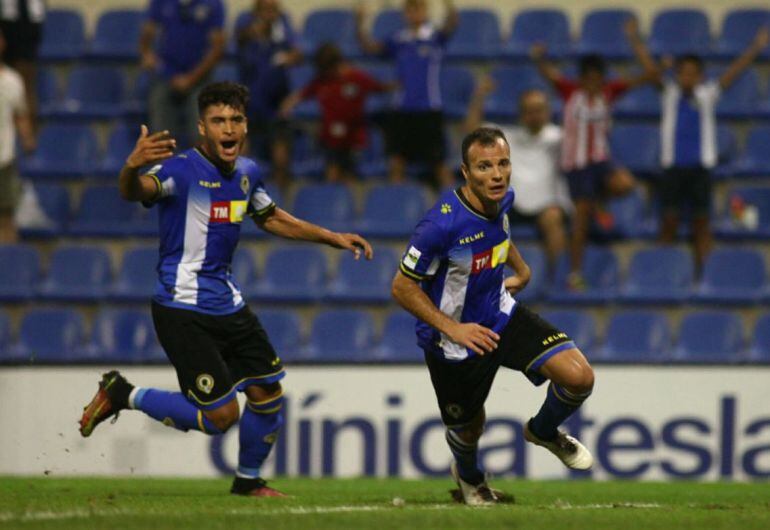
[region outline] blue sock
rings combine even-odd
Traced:
[[[168,426],[184,431],[192,429],[200,431],[206,434],[221,434],[220,430],[215,427],[206,417],[203,412],[186,399],[181,392],[171,392],[150,388],[139,388],[132,397],[132,408],[143,411],[144,413]]]
[[[484,474],[478,464],[478,444],[469,444],[462,440],[455,429],[446,429],[446,440],[455,459],[457,466],[458,473],[463,480],[473,485],[477,485],[484,481]]]
[[[284,396],[280,395],[261,402],[247,401],[239,423],[239,440],[240,446],[237,472],[236,476],[244,478],[260,478],[261,466],[269,454],[277,437],[278,431],[283,423],[282,403]]]
[[[558,435],[558,426],[562,424],[565,420],[575,412],[590,395],[590,391],[584,394],[573,394],[555,383],[551,382],[548,388],[546,399],[538,413],[529,422],[529,428],[537,437],[543,440],[552,440]]]

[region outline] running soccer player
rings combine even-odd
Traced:
[[[450,469],[467,505],[488,505],[499,501],[498,496],[489,487],[478,461],[478,442],[485,424],[484,404],[499,366],[521,371],[535,386],[551,380],[546,399],[538,413],[524,427],[526,441],[545,447],[572,469],[589,469],[594,459],[582,443],[557,428],[591,395],[594,379],[591,366],[570,338],[513,298],[529,282],[530,270],[509,238],[508,212],[514,199],[514,193],[508,189],[511,172],[510,150],[504,135],[499,129],[483,127],[472,131],[462,142],[464,186],[443,194],[416,227],[392,285],[392,295],[400,305],[419,319],[416,329],[419,345],[423,350],[446,430],[446,439],[454,458]],[[512,268],[516,275],[504,280],[504,265]]]
[[[167,425],[185,431],[193,429],[212,435],[225,432],[240,419],[238,466],[231,493],[254,496],[283,496],[260,479],[260,466],[269,454],[283,420],[281,379],[285,376],[283,366],[259,321],[244,302],[230,268],[244,216],[252,217],[263,230],[285,238],[322,243],[371,259],[374,252],[368,242],[356,234],[336,233],[296,218],[276,206],[263,187],[260,169],[252,160],[239,156],[247,131],[248,90],[241,85],[226,82],[207,85],[198,97],[200,146],[173,156],[175,142],[166,131],[149,135],[145,126],[119,177],[122,198],[159,206],[160,232],[159,287],[152,301],[152,315],[159,340],[177,373],[181,393],[131,385],[117,370],[104,374],[96,394],[84,410],[80,423],[80,433],[87,438],[97,425],[124,409],[136,409]],[[248,401],[241,416],[235,393],[244,392]],[[140,175],[139,168],[166,160]]]

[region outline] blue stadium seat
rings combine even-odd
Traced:
[[[27,244],[5,244],[0,246],[0,300],[7,302],[30,300],[35,293],[35,288],[40,276],[40,258],[37,249]]]
[[[531,244],[516,245],[522,257],[530,268],[531,274],[530,281],[523,291],[515,295],[516,300],[529,303],[539,301],[543,296],[549,280],[549,274],[546,256],[540,246]],[[505,272],[506,276],[512,275],[511,269],[506,267]]]
[[[362,258],[355,260],[354,255],[348,251],[342,255],[334,277],[330,282],[326,292],[325,299],[337,303],[380,303],[385,304],[390,301],[390,289],[392,280],[398,268],[399,259],[393,250],[386,248],[378,248],[374,255],[373,260],[369,261]]]
[[[415,329],[416,318],[404,311],[397,310],[389,314],[385,322],[381,339],[379,344],[374,350],[374,356],[378,361],[387,362],[401,362],[422,363],[424,356],[423,351],[418,347]]]
[[[630,18],[636,19],[636,15],[631,10],[621,9],[598,9],[589,11],[583,20],[580,37],[575,46],[575,52],[579,55],[598,54],[608,59],[627,59],[632,57],[633,53],[624,31],[624,24]]]
[[[653,311],[636,310],[613,314],[609,322],[604,345],[600,351],[602,360],[617,362],[630,362],[634,363],[657,362],[664,360],[672,348],[672,340],[670,327],[664,314]]]
[[[128,155],[132,152],[138,138],[140,130],[139,125],[124,123],[117,123],[110,133],[106,150],[95,171],[100,176],[114,180],[122,168]]]
[[[658,55],[666,54],[679,55],[690,53],[701,55],[709,52],[711,48],[711,42],[708,18],[702,10],[694,9],[671,9],[659,12],[653,20],[651,33],[649,39],[649,46],[652,53]]]
[[[366,115],[373,118],[381,116],[381,114],[390,110],[392,98],[392,93],[388,92],[380,92],[376,93],[370,93],[365,102],[365,111]],[[362,70],[381,82],[387,83],[395,81],[395,71],[392,64],[385,62],[376,62],[363,65]],[[446,97],[444,97],[445,103],[446,104]],[[444,111],[446,112],[446,105]]]
[[[292,174],[298,177],[318,179],[324,175],[324,158],[319,146],[315,138],[303,131],[298,131],[293,135],[292,146],[292,153],[291,170]]]
[[[10,357],[11,335],[10,317],[4,310],[0,310],[0,362],[6,361]]]
[[[301,333],[300,320],[295,312],[288,310],[273,310],[262,310],[258,311],[257,316],[263,327],[266,331],[269,339],[280,358],[285,361],[291,361],[297,359],[301,343]]]
[[[92,329],[91,343],[88,349],[92,360],[98,362],[141,363],[155,356],[161,349],[157,339],[151,316],[146,310],[126,310],[102,309],[95,318]]]
[[[66,187],[62,185],[35,183],[33,188],[36,201],[43,215],[41,219],[35,219],[32,224],[19,224],[20,235],[24,238],[46,238],[59,236],[65,232],[70,217],[70,198]]]
[[[418,222],[426,211],[427,199],[425,195],[425,191],[421,186],[413,184],[386,184],[370,188],[367,194],[361,218],[355,224],[356,230],[368,237],[405,238],[409,236]]]
[[[80,13],[76,10],[64,9],[50,9],[46,14],[41,44],[38,53],[39,59],[45,61],[75,60],[79,58],[83,52],[85,41],[84,21]]]
[[[323,226],[335,231],[342,231],[349,230],[354,216],[354,203],[350,189],[342,184],[311,184],[300,188],[295,197],[292,212],[300,218]]]
[[[484,111],[488,119],[510,122],[516,119],[518,112],[518,99],[523,92],[534,88],[548,90],[548,86],[536,70],[530,65],[496,67],[491,74],[495,84],[495,89],[486,100]]]
[[[246,290],[246,297],[260,301],[293,302],[313,302],[319,300],[323,294],[324,285],[327,274],[327,267],[325,255],[320,249],[304,247],[280,248],[272,251],[267,258],[263,275],[253,287]]]
[[[495,12],[485,9],[459,9],[459,22],[458,27],[448,42],[446,49],[446,57],[452,59],[475,60],[493,59],[497,57],[501,50],[501,35],[499,21]]]
[[[141,27],[146,14],[138,10],[110,10],[102,12],[97,22],[95,33],[90,45],[88,56],[92,58],[106,60],[137,61],[139,57],[139,39]]]
[[[452,119],[463,119],[467,114],[468,107],[474,90],[475,83],[473,75],[469,69],[463,67],[449,65],[443,67],[441,71],[441,78],[440,82],[442,97],[443,111],[446,116]]]
[[[614,300],[617,294],[618,282],[618,264],[616,256],[610,249],[596,246],[588,246],[585,252],[583,262],[582,272],[587,284],[587,289],[580,291],[572,291],[567,288],[567,279],[569,271],[569,260],[566,255],[562,255],[557,264],[555,274],[555,280],[548,293],[548,300],[555,303],[606,303]]]
[[[55,250],[51,256],[48,275],[39,287],[38,294],[43,300],[58,301],[82,301],[87,302],[101,300],[106,293],[111,274],[109,256],[104,248],[92,246],[62,246]]]
[[[86,188],[82,194],[79,206],[69,226],[68,233],[74,236],[100,236],[115,237],[128,235],[132,228],[132,220],[138,216],[140,205],[122,199],[117,186],[111,185],[94,185]]]
[[[381,129],[374,127],[370,127],[368,131],[368,142],[361,154],[360,162],[358,166],[358,174],[365,179],[371,179],[380,178],[386,175],[388,171],[387,166],[385,150],[385,143]]]
[[[374,326],[371,318],[365,311],[346,309],[323,311],[317,315],[313,322],[309,342],[304,353],[304,358],[326,362],[351,362],[372,360],[374,357],[373,346]]]
[[[350,9],[317,9],[309,13],[305,19],[302,35],[302,50],[311,55],[322,43],[329,42],[337,44],[344,55],[348,58],[358,57],[362,54],[355,35],[355,15]]]
[[[21,322],[18,343],[11,348],[12,357],[15,361],[32,364],[51,362],[66,362],[87,359],[83,342],[84,334],[84,328],[82,315],[74,309],[50,309],[36,308],[28,311]]]
[[[610,133],[610,144],[614,159],[621,163],[634,173],[649,175],[657,173],[660,166],[659,153],[660,149],[659,126],[651,125],[619,125],[613,128]]]
[[[730,312],[720,311],[698,311],[686,315],[681,323],[678,341],[674,349],[674,360],[690,363],[730,363],[742,361],[743,337],[743,330],[739,315]]]
[[[232,82],[240,82],[240,76],[238,67],[233,61],[223,61],[214,68],[211,75],[211,82],[218,82],[229,81]]]
[[[765,176],[770,175],[770,151],[767,147],[770,143],[770,126],[764,125],[759,125],[752,128],[749,132],[744,153],[734,164],[733,172],[736,176],[749,177]]]
[[[158,281],[156,269],[159,259],[158,248],[156,244],[128,249],[124,254],[121,265],[114,283],[111,287],[109,295],[110,300],[118,302],[146,302],[154,295]]]
[[[642,304],[673,304],[682,303],[688,300],[692,292],[694,272],[694,262],[690,252],[681,249],[669,247],[641,249],[633,255],[625,281],[620,290],[619,302],[637,305]]]
[[[40,118],[49,118],[52,112],[59,103],[61,96],[60,88],[55,74],[53,68],[38,68],[36,83],[36,87],[38,102],[38,114]]]
[[[646,202],[641,191],[637,189],[621,197],[613,197],[608,199],[605,204],[605,208],[612,221],[610,226],[595,224],[593,229],[606,238],[635,238],[647,236],[649,232],[649,221],[646,217]]]
[[[764,26],[770,25],[770,10],[757,8],[751,9],[735,9],[728,11],[722,21],[722,29],[719,37],[714,46],[714,54],[721,59],[731,59],[741,54],[751,43],[758,30]],[[766,50],[761,54],[764,58],[768,57],[770,50]]]
[[[120,106],[120,112],[126,119],[146,121],[147,109],[147,104],[152,82],[152,73],[143,71],[136,75],[131,85],[131,89],[126,91],[126,94]]]
[[[739,187],[729,192],[721,215],[715,226],[715,232],[720,239],[746,239],[765,240],[770,238],[770,188],[764,187]],[[756,224],[748,220],[747,213],[752,210],[756,210]],[[748,212],[743,214],[739,213],[741,211]]]
[[[313,80],[315,76],[315,70],[311,65],[305,64],[290,69],[288,74],[290,89],[293,91],[301,90]],[[316,98],[310,100],[301,102],[293,109],[292,116],[300,120],[318,120],[321,116],[320,106]]]
[[[22,158],[19,163],[20,172],[24,176],[34,179],[67,179],[78,178],[88,175],[92,170],[92,165],[97,158],[97,140],[91,128],[85,125],[66,124],[47,124],[40,130],[37,149],[32,155]]]
[[[553,310],[541,312],[541,317],[558,329],[568,335],[574,342],[579,349],[588,355],[595,343],[596,335],[596,325],[595,320],[592,314],[586,311],[564,310]]]
[[[403,13],[402,9],[384,9],[376,15],[372,25],[372,35],[375,40],[382,42],[404,27]]]
[[[567,16],[561,9],[523,9],[513,16],[511,23],[511,30],[509,39],[505,43],[503,49],[505,56],[517,59],[528,59],[531,47],[538,42],[546,45],[550,57],[561,58],[569,51],[570,40],[569,23]]]
[[[631,90],[621,97],[613,107],[613,114],[616,118],[623,119],[658,119],[661,113],[660,94],[658,89],[649,85],[645,85],[638,88]]]
[[[749,350],[749,359],[753,361],[770,362],[770,313],[766,313],[759,318],[756,322]]]
[[[719,125],[717,128],[717,145],[718,165],[714,172],[714,179],[731,175],[731,169],[734,165],[737,154],[737,142],[735,133],[732,127],[725,125]]]
[[[766,268],[763,256],[758,250],[750,249],[721,248],[713,251],[708,257],[704,266],[703,278],[694,295],[694,300],[702,303],[715,304],[736,304],[741,305],[759,303],[770,293],[767,282]]]
[[[763,98],[763,93],[761,89],[761,82],[760,77],[756,69],[749,69],[742,73],[722,94],[716,108],[718,117],[726,119],[750,119],[755,117],[757,109],[760,105]],[[720,72],[714,71],[712,77],[716,78]]]
[[[121,103],[126,82],[125,77],[121,71],[112,67],[98,66],[76,66],[69,75],[64,97],[60,104],[51,111],[51,117],[64,120],[68,119],[83,120],[113,119],[119,117],[122,112]]]

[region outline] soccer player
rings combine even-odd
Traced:
[[[423,350],[446,431],[446,439],[454,458],[450,469],[467,505],[485,505],[497,502],[498,498],[488,485],[478,461],[478,442],[485,424],[484,404],[499,366],[520,371],[536,385],[551,381],[544,404],[525,427],[524,436],[529,442],[545,447],[571,469],[589,469],[594,459],[581,442],[557,429],[591,394],[594,378],[590,365],[570,338],[513,298],[529,282],[530,270],[509,238],[508,212],[515,195],[509,189],[511,166],[509,148],[503,133],[497,128],[479,128],[467,135],[462,144],[462,172],[466,182],[461,187],[443,194],[416,227],[392,285],[392,295],[400,305],[419,319],[417,326],[418,344]],[[516,275],[504,280],[504,265],[512,268]]]
[[[238,468],[231,493],[255,496],[282,496],[260,479],[260,467],[271,449],[282,422],[282,390],[283,366],[258,319],[245,304],[230,268],[244,216],[250,217],[265,231],[286,238],[327,244],[372,259],[372,249],[367,241],[355,234],[333,232],[296,218],[275,205],[261,182],[261,170],[253,161],[239,156],[247,131],[248,90],[241,85],[227,82],[206,85],[198,98],[200,145],[172,157],[175,143],[166,130],[149,136],[145,126],[120,175],[120,192],[126,200],[159,205],[160,253],[158,289],[151,304],[157,337],[177,372],[181,393],[131,385],[117,370],[104,374],[96,394],[84,410],[80,423],[81,434],[87,438],[98,424],[125,409],[136,409],[167,425],[184,431],[197,430],[210,435],[223,433],[240,419]],[[235,393],[244,391],[247,401],[241,416]],[[141,175],[138,168],[163,161]]]

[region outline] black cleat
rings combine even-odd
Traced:
[[[257,497],[287,497],[287,495],[269,487],[264,479],[260,478],[251,479],[239,477],[235,477],[230,492],[237,495]]]
[[[117,418],[120,410],[128,408],[128,396],[134,388],[118,371],[114,370],[104,374],[99,384],[99,388],[90,402],[84,409],[83,414],[79,422],[81,436],[86,437],[90,436],[96,426],[114,415],[113,423]]]

